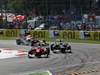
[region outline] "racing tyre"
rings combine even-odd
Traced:
[[[21,42],[17,40],[16,39],[16,43],[17,45],[21,45]]]
[[[71,48],[71,47],[70,45],[67,49],[67,53],[72,53]]]
[[[54,49],[53,52],[53,53],[57,53]]]
[[[72,54],[72,51],[70,51],[68,52]]]
[[[72,52],[73,51],[69,50],[68,53],[72,54]]]
[[[71,46],[70,45],[67,49],[67,50],[71,50]]]
[[[34,57],[30,56],[30,54],[28,54],[28,58],[32,58]]]
[[[46,58],[48,58],[50,54],[50,50],[51,49],[47,48],[47,53]]]
[[[17,45],[21,45],[21,43],[20,42],[16,42]]]
[[[53,45],[55,44],[51,44],[51,48],[50,46],[51,50],[52,52],[54,50]]]
[[[33,52],[30,50],[28,53],[28,58],[34,58],[32,57],[33,53]]]

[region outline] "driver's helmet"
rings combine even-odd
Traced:
[[[62,38],[61,40],[60,38],[59,42],[63,42]]]
[[[63,44],[63,39],[60,39],[59,42],[59,44]]]
[[[63,39],[58,39],[58,42],[61,42],[59,43],[63,42]]]
[[[63,39],[56,39],[57,42],[63,42]]]
[[[43,40],[41,40],[45,43],[47,41]]]

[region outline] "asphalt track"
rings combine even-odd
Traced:
[[[54,75],[67,75],[71,72],[77,72],[83,70],[100,69],[100,44],[83,44],[71,43],[72,47],[73,54],[72,55],[70,54],[53,54],[52,51],[49,58],[35,58],[31,59],[27,58],[27,56],[16,57],[12,58],[4,59],[0,59],[0,75],[26,75],[27,71],[28,72],[43,71],[48,70]],[[26,46],[20,46],[16,45],[15,40],[0,40],[0,48],[9,48],[18,49],[16,50],[22,49],[26,51],[27,51],[32,47]],[[94,74],[92,75],[98,75],[96,74],[98,73]],[[87,74],[82,74],[85,75]]]

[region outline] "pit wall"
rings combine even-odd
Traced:
[[[36,30],[38,31],[34,30],[29,30],[29,31],[34,38],[46,38],[46,39],[50,38],[54,38],[69,39],[77,39],[80,40],[78,39],[87,40],[100,40],[100,31],[72,31],[68,30],[70,31],[66,30]],[[24,34],[28,31],[25,29],[0,29],[0,37],[19,37],[19,34]]]

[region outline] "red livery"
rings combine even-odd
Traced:
[[[47,59],[50,53],[50,49],[48,47],[44,48],[40,47],[35,47],[37,48],[31,48],[31,49],[28,53],[28,57],[31,58],[33,58],[35,56],[39,58],[43,55],[46,55]]]

